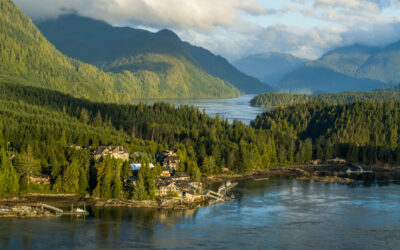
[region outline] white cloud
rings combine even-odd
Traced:
[[[124,23],[128,21],[138,24],[161,27],[175,27],[185,29],[195,28],[204,29],[210,29],[218,26],[229,27],[241,19],[241,14],[244,13],[251,15],[259,15],[274,14],[275,10],[270,10],[265,8],[255,0],[153,0],[34,0],[14,0],[15,3],[34,19],[41,19],[51,17],[55,17],[67,10],[74,10],[83,15],[107,21],[113,24]]]
[[[383,45],[400,39],[400,0],[281,0],[281,9],[275,9],[279,4],[273,4],[274,8],[269,8],[270,0],[33,0],[12,0],[30,16],[35,19],[54,17],[62,13],[73,10],[77,11],[82,15],[104,20],[112,24],[127,24],[132,26],[149,27],[155,29],[168,27],[177,32],[183,39],[195,44],[205,47],[232,60],[245,55],[267,51],[288,52],[301,57],[316,58],[329,49],[358,42],[370,45]],[[261,20],[267,16],[271,21],[266,26]],[[310,22],[314,25],[303,26],[301,22]],[[294,22],[284,22],[293,18]]]

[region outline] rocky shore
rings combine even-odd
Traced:
[[[372,171],[372,173],[358,174],[347,174],[348,170],[356,171],[358,168],[351,164],[336,165],[334,164],[327,164],[325,165],[308,165],[304,166],[282,167],[260,170],[256,170],[248,173],[240,174],[221,174],[205,176],[203,180],[206,184],[210,185],[214,183],[222,183],[228,181],[238,181],[255,180],[265,178],[274,178],[278,177],[283,178],[295,178],[302,181],[315,181],[331,183],[350,183],[357,182],[361,180],[371,179],[382,180],[400,180],[400,167],[374,166],[363,166],[364,170],[368,171]]]
[[[37,207],[21,205],[22,206],[1,206],[0,204],[0,218],[36,218],[53,217],[57,215],[47,210]]]
[[[199,208],[203,205],[207,203],[208,199],[207,197],[203,197],[193,200],[189,200],[182,198],[170,198],[154,200],[137,201],[133,200],[121,199],[95,200],[93,204],[97,207],[123,207],[144,208],[163,209],[182,210]]]

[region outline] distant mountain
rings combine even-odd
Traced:
[[[310,60],[299,58],[289,54],[281,53],[269,52],[267,53],[257,54],[246,57],[232,63],[234,66],[243,72],[256,78],[265,83],[272,84],[279,82],[286,74],[291,72],[297,69]]]
[[[280,88],[286,90],[303,90],[307,89],[314,92],[319,91],[324,91],[335,92],[352,90],[365,91],[373,90],[382,87],[400,82],[400,43],[395,43],[383,48],[366,46],[357,44],[351,46],[343,47],[330,51],[317,60],[309,62],[297,70],[286,75],[279,84]]]
[[[71,14],[62,16],[54,20],[49,20],[38,23],[38,27],[47,38],[61,51],[69,56],[73,57],[96,66],[105,71],[117,73],[127,71],[136,73],[141,72],[150,72],[154,73],[152,77],[156,77],[167,86],[181,84],[181,89],[196,87],[197,92],[217,93],[225,88],[225,92],[232,88],[232,84],[242,91],[246,92],[247,79],[238,80],[239,78],[211,72],[188,50],[188,44],[181,41],[177,35],[169,30],[164,30],[154,33],[144,30],[125,27],[115,27],[102,21]],[[226,87],[220,85],[224,79]],[[199,86],[194,86],[197,82]],[[233,90],[229,91],[234,94]]]
[[[217,56],[205,49],[200,47],[194,46],[186,42],[185,44],[193,58],[198,62],[205,71],[214,76],[225,80],[230,82],[239,89],[247,93],[251,94],[255,94],[265,92],[269,92],[274,91],[272,87],[251,76],[245,74],[240,71],[231,64],[224,58],[220,56]]]
[[[160,54],[149,54],[136,58],[131,57],[126,59],[139,61],[141,68],[132,72],[124,71],[117,68],[123,65],[114,60],[110,65],[101,56],[97,57],[98,62],[103,62],[102,70],[112,66],[117,69],[113,72],[106,73],[96,67],[68,57],[64,55],[53,46],[42,34],[27,16],[9,0],[0,0],[0,83],[8,82],[41,87],[96,101],[117,102],[129,102],[136,98],[167,97],[185,97],[210,98],[233,97],[239,95],[239,91],[229,83],[208,74],[192,63],[187,63],[172,56],[168,57]],[[172,36],[170,32],[162,31],[157,34],[162,37]],[[79,53],[86,55],[85,50],[81,49]],[[99,38],[98,44],[104,44],[103,40]],[[113,55],[106,50],[110,59]],[[164,70],[161,74],[155,70]],[[100,46],[91,50],[100,49]],[[123,62],[126,67],[130,65]],[[185,55],[190,58],[189,54]]]

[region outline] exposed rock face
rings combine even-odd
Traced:
[[[4,217],[7,218],[32,218],[51,217],[56,215],[46,210],[42,210],[41,208],[37,208],[29,206],[0,206],[0,218]]]

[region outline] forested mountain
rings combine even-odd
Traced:
[[[372,101],[383,102],[387,101],[400,102],[400,91],[394,91],[394,87],[389,89],[383,89],[379,91],[363,92],[343,92],[337,93],[315,94],[308,95],[304,94],[278,93],[265,93],[255,96],[250,102],[251,106],[264,107],[271,107],[284,106],[303,103],[314,102],[320,102],[332,104],[342,104],[354,102],[359,101]]]
[[[185,44],[190,53],[201,66],[203,68],[210,74],[230,82],[239,89],[249,94],[255,94],[265,92],[272,92],[273,88],[266,84],[253,77],[241,72],[232,65],[224,58],[220,56],[216,56],[209,51],[205,49],[200,47],[194,46],[186,42]]]
[[[231,83],[243,92],[247,92],[249,86],[259,84],[256,80],[246,76],[232,67],[225,59],[216,57],[209,52],[210,56],[205,61],[190,49],[191,45],[182,42],[176,34],[169,30],[162,30],[156,33],[143,30],[125,27],[115,27],[102,21],[72,14],[62,16],[54,20],[49,20],[38,23],[38,27],[49,40],[61,51],[65,54],[96,66],[105,71],[117,73],[125,71],[134,72],[153,72],[153,78],[157,78],[166,85],[180,84],[183,89],[186,82],[192,83],[201,82],[204,89],[197,88],[200,92],[210,87],[206,80],[217,85],[210,75]],[[270,89],[260,83],[259,93]]]
[[[351,46],[339,48],[331,51],[322,56],[320,59],[306,63],[305,66],[285,76],[279,85],[282,89],[295,90],[308,89],[314,92],[317,91],[333,92],[346,91],[359,91],[372,90],[390,84],[397,84],[400,80],[400,73],[399,69],[400,57],[400,47],[395,44],[389,45],[383,48],[365,46],[356,44]]]
[[[230,84],[209,75],[194,66],[188,66],[181,62],[175,62],[173,58],[162,59],[166,62],[171,61],[175,64],[169,71],[174,73],[160,76],[149,70],[140,70],[134,73],[127,71],[115,73],[106,73],[93,66],[65,56],[56,49],[40,32],[28,17],[9,0],[0,0],[0,80],[18,82],[22,84],[38,86],[60,91],[78,97],[88,98],[92,100],[113,102],[130,101],[134,98],[149,97],[231,97],[239,95],[239,91]],[[158,66],[155,62],[154,67]]]
[[[308,61],[307,59],[299,58],[289,54],[272,52],[268,52],[249,56],[241,59],[232,63],[234,66],[243,72],[256,78],[263,82],[270,84],[274,84],[280,81],[287,74],[297,69]]]

